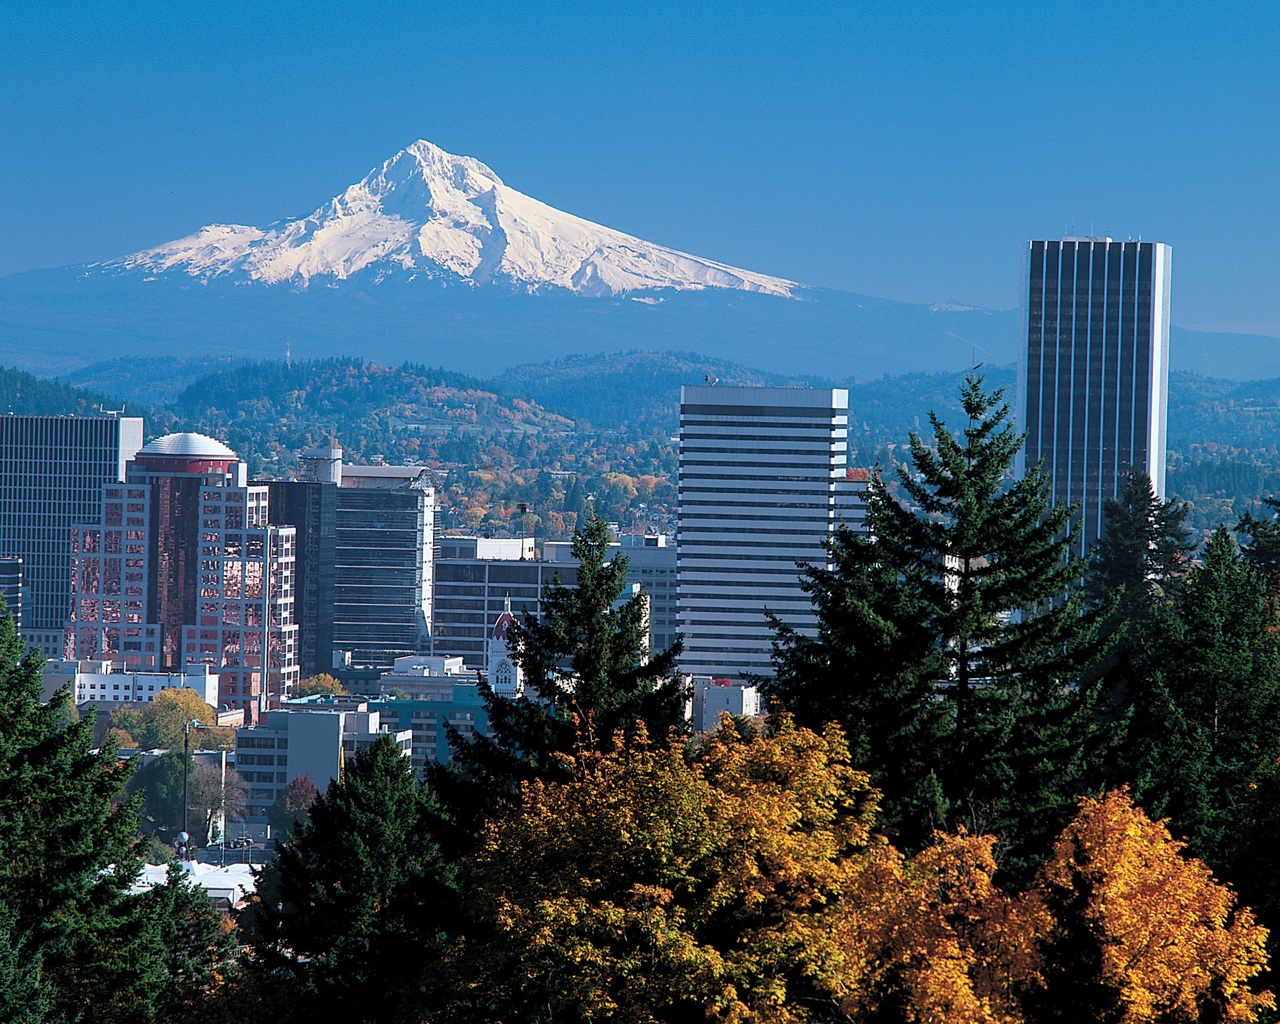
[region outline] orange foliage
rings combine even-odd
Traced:
[[[833,1019],[982,1024],[1090,1020],[1134,1024],[1196,1020],[1251,1021],[1273,998],[1252,993],[1247,984],[1265,965],[1265,932],[1204,867],[1121,793],[1084,801],[1030,890],[1019,896],[995,885],[994,837],[940,834],[921,854],[907,859],[872,833],[876,794],[851,766],[843,735],[833,726],[820,736],[783,719],[774,735],[743,739],[726,723],[692,762],[680,741],[655,750],[643,736],[604,755],[584,751],[568,761],[575,779],[566,785],[530,785],[522,809],[489,827],[475,864],[475,908],[492,929],[489,939],[468,942],[454,964],[464,1001],[482,996],[488,1019],[523,1019],[536,1012],[555,1018],[646,1022],[701,1018],[739,1022],[792,1022]],[[471,1019],[454,1007],[435,1020]]]
[[[1053,858],[1041,871],[1032,893],[1054,917],[1046,940],[1046,957],[1055,967],[1046,979],[1049,998],[1062,1007],[1073,1004],[1078,1012],[1091,998],[1109,1001],[1123,1012],[1113,1018],[1126,1024],[1166,1020],[1199,1020],[1252,1021],[1260,1008],[1275,1006],[1271,993],[1253,994],[1246,983],[1265,967],[1267,929],[1257,924],[1248,908],[1236,908],[1232,890],[1216,882],[1202,861],[1182,856],[1183,843],[1172,839],[1164,824],[1150,821],[1123,790],[1099,800],[1082,799],[1080,812],[1058,840]]]

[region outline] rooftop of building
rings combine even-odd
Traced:
[[[166,435],[154,440],[139,450],[137,454],[172,457],[188,457],[215,460],[238,460],[237,454],[228,447],[215,439],[206,435],[194,432],[180,432]]]

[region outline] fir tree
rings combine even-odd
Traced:
[[[1020,848],[1015,860],[1043,847],[1069,816],[1098,741],[1091,717],[1097,689],[1078,685],[1083,671],[1104,649],[1097,624],[1111,609],[1085,613],[1080,586],[1086,562],[1073,552],[1072,508],[1052,506],[1038,468],[1016,481],[1010,472],[1021,441],[1011,425],[1002,390],[986,392],[981,376],[969,375],[960,391],[967,424],[956,436],[932,413],[934,449],[912,434],[911,466],[898,469],[899,500],[877,474],[869,484],[867,534],[833,593],[815,602],[823,630],[833,629],[833,610],[873,624],[870,633],[840,626],[849,652],[841,659],[874,721],[892,722],[904,714],[894,680],[906,672],[912,703],[933,688],[945,717],[932,763],[915,765],[916,778],[896,780],[898,791],[926,795],[935,778],[934,799],[917,804],[917,812],[940,807],[949,824],[964,824],[973,832],[994,832]],[[804,646],[781,634],[782,685],[794,695],[815,684],[803,663]],[[866,726],[854,721],[849,728],[857,736]],[[884,637],[907,646],[906,656]],[[929,825],[917,819],[916,835]]]
[[[1085,582],[1087,596],[1095,608],[1114,601],[1117,606],[1103,627],[1113,644],[1098,669],[1102,684],[1099,719],[1127,726],[1135,707],[1150,687],[1153,665],[1161,656],[1158,649],[1190,565],[1190,555],[1195,546],[1186,529],[1187,507],[1156,497],[1148,475],[1134,469],[1124,478],[1119,496],[1104,503],[1104,532],[1092,553],[1092,561]],[[1118,747],[1113,763],[1104,767],[1104,775],[1112,781],[1133,779],[1132,751]]]
[[[1219,527],[1202,553],[1202,566],[1192,573],[1178,607],[1159,640],[1160,661],[1153,667],[1150,685],[1137,704],[1131,738],[1138,796],[1153,817],[1169,817],[1172,831],[1187,838],[1190,851],[1221,871],[1228,867],[1227,854],[1251,787],[1267,779],[1280,756],[1280,637],[1275,628],[1275,609],[1267,597],[1265,581],[1240,554],[1226,527]]]
[[[1274,598],[1280,596],[1280,499],[1268,497],[1263,500],[1271,514],[1269,518],[1256,518],[1247,509],[1236,527],[1237,534],[1248,541],[1242,541],[1241,549],[1244,556],[1267,584],[1268,593]]]
[[[835,721],[845,730],[854,763],[870,773],[872,782],[882,792],[881,819],[899,845],[920,846],[947,817],[937,776],[946,729],[945,710],[936,697],[941,659],[928,623],[928,610],[915,589],[900,585],[895,569],[877,561],[875,544],[842,526],[829,546],[830,566],[806,565],[800,586],[809,594],[817,614],[818,630],[816,638],[798,632],[772,614],[774,678],[760,681],[765,694],[791,712],[799,725],[818,731]]]
[[[1140,622],[1150,617],[1156,605],[1175,598],[1195,544],[1185,526],[1189,510],[1172,499],[1162,500],[1156,497],[1149,475],[1135,468],[1124,478],[1119,495],[1104,502],[1104,533],[1095,548],[1086,582],[1086,592],[1095,605],[1102,605],[1123,588],[1117,612],[1118,619],[1127,622]]]
[[[42,705],[42,660],[37,653],[24,651],[11,617],[0,622],[0,776],[0,929],[7,937],[0,946],[0,971],[16,984],[26,984],[37,970],[54,1020],[146,1021],[162,1017],[173,999],[190,1006],[200,1001],[226,956],[225,943],[202,943],[185,957],[189,970],[172,975],[175,933],[162,918],[180,896],[191,911],[188,917],[208,934],[216,916],[205,894],[192,892],[187,881],[170,880],[171,900],[164,905],[129,891],[141,868],[136,839],[137,815],[132,802],[114,802],[133,768],[107,751],[92,753],[92,716],[70,724],[64,709],[70,698],[66,687]]]
[[[571,552],[578,561],[576,587],[566,587],[556,578],[542,599],[540,619],[527,613],[508,629],[508,648],[524,675],[524,694],[513,699],[496,695],[483,679],[479,684],[488,714],[489,735],[465,739],[452,731],[453,766],[435,769],[432,778],[460,819],[477,829],[486,814],[516,797],[521,780],[564,778],[558,756],[574,752],[581,729],[597,749],[607,749],[616,730],[629,731],[642,721],[651,735],[662,736],[682,721],[686,690],[675,669],[682,643],[650,657],[647,639],[647,599],[641,594],[621,602],[629,560],[610,554],[606,522],[592,513],[574,536]]]
[[[259,873],[256,895],[243,923],[255,951],[251,971],[269,988],[285,982],[297,1019],[397,1020],[429,995],[430,967],[442,936],[452,926],[455,903],[451,868],[442,861],[436,836],[442,825],[435,799],[415,782],[413,766],[387,735],[349,761],[342,782],[335,781],[310,806],[307,820],[298,824],[291,841],[278,846],[278,856]]]

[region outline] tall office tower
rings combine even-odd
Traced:
[[[228,447],[202,434],[170,434],[142,447],[126,468],[124,484],[102,486],[101,519],[72,527],[71,585],[73,593],[72,616],[65,629],[66,658],[116,660],[139,668],[178,671],[190,664],[213,665],[219,674],[221,704],[244,707],[249,720],[279,703],[298,676],[294,598],[295,528],[269,526],[267,486],[246,484],[246,467]],[[263,650],[269,652],[264,680]]]
[[[758,387],[684,386],[681,394],[677,594],[684,651],[680,666],[685,672],[742,681],[745,673],[769,675],[772,632],[765,619],[766,608],[804,634],[816,633],[809,597],[800,589],[797,562],[828,564],[824,543],[831,534],[845,500],[839,486],[845,478],[848,394],[847,390]]]
[[[310,478],[305,476],[298,481],[265,481],[269,496],[268,513],[270,522],[277,526],[292,525],[296,530],[295,619],[299,627],[299,664],[303,679],[332,669],[334,615],[335,546],[337,513],[337,487],[333,481]]]
[[[430,651],[430,638],[434,531],[434,487],[420,479],[392,488],[347,486],[344,472],[344,485],[337,488],[333,620],[333,648],[351,653],[354,663],[390,668],[396,658]]]
[[[1088,550],[1102,534],[1104,501],[1114,496],[1131,467],[1148,473],[1157,496],[1164,497],[1171,248],[1158,243],[1072,237],[1059,241],[1029,241],[1026,283],[1025,352],[1020,375],[1021,410],[1027,437],[1020,472],[1041,461],[1054,503],[1080,503],[1081,550]]]
[[[47,657],[61,657],[63,628],[71,607],[70,572],[72,523],[96,518],[101,514],[102,484],[122,482],[126,463],[143,444],[143,422],[140,417],[0,416],[0,557],[22,558],[26,599],[21,634],[25,643],[39,648]]]

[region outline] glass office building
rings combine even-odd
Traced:
[[[102,485],[99,520],[72,525],[70,583],[73,601],[64,636],[66,658],[119,661],[132,670],[174,672],[196,664],[209,665],[218,673],[220,704],[245,708],[247,721],[280,702],[298,680],[297,627],[293,620],[296,530],[269,525],[267,487],[246,483],[246,467],[231,450],[214,439],[190,432],[160,437],[138,451],[127,466],[124,483]]]
[[[394,489],[347,487],[336,488],[336,510],[332,642],[335,649],[351,653],[353,664],[391,668],[396,658],[430,651],[432,549],[434,534],[434,490],[429,485],[401,486]]]
[[[12,415],[0,417],[0,557],[22,560],[25,596],[21,634],[25,643],[36,646],[48,657],[61,657],[64,626],[72,607],[70,579],[72,524],[100,517],[103,484],[123,481],[126,464],[143,444],[143,420],[135,417]]]
[[[1164,244],[1137,241],[1115,242],[1108,238],[1069,237],[1059,241],[1028,242],[1023,336],[1025,340],[1020,377],[1020,407],[1027,436],[1022,467],[1041,463],[1054,503],[1080,503],[1081,550],[1088,550],[1102,534],[1104,502],[1115,495],[1130,466],[1148,473],[1157,496],[1164,497],[1171,248]]]

